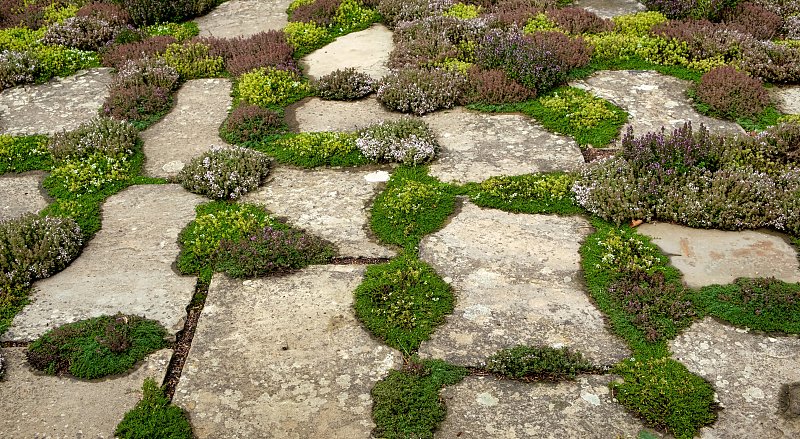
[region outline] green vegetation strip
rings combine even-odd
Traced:
[[[515,213],[572,215],[584,213],[583,209],[576,202],[571,189],[575,179],[574,175],[562,173],[553,173],[549,174],[531,174],[516,176],[508,176],[492,177],[480,183],[467,183],[465,190],[469,195],[472,202],[481,207],[493,208]]]
[[[143,397],[132,410],[126,413],[123,419],[118,425],[115,431],[115,436],[124,439],[190,439],[194,437],[192,428],[183,410],[176,406],[172,405],[152,378],[144,380],[143,389]]]

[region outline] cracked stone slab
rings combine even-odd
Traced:
[[[142,382],[147,378],[153,378],[159,383],[163,381],[172,352],[171,350],[161,350],[147,356],[131,373],[99,380],[85,381],[69,377],[61,377],[45,375],[31,368],[25,359],[25,348],[10,348],[4,350],[8,361],[8,369],[5,379],[0,382],[0,414],[0,431],[3,437],[9,439],[54,438],[113,438],[116,427],[126,412],[132,409],[141,398]]]
[[[270,175],[266,184],[258,190],[250,193],[243,197],[242,201],[262,205],[277,216],[286,219],[291,224],[332,242],[338,247],[340,257],[393,257],[395,252],[377,243],[376,239],[370,235],[368,214],[373,199],[377,193],[379,183],[371,177],[371,170],[341,170],[327,169],[305,170],[289,168],[276,168]]]
[[[28,213],[37,213],[49,204],[48,199],[43,190],[41,184],[46,174],[40,171],[33,171],[20,174],[8,174],[0,176],[0,221],[8,220],[16,218]]]
[[[642,4],[634,0],[576,0],[571,6],[582,8],[597,15],[602,18],[612,18],[616,16],[625,15],[645,11],[646,7]]]
[[[185,309],[194,294],[196,278],[192,276],[182,276],[172,269],[180,250],[176,239],[179,233],[195,216],[195,206],[204,201],[202,197],[186,192],[178,184],[134,186],[108,198],[102,208],[102,228],[87,245],[80,256],[64,270],[49,278],[36,282],[31,302],[14,319],[11,327],[0,339],[14,341],[30,341],[56,326],[92,317],[121,313],[139,315],[161,322],[172,335],[181,329],[186,315]]]
[[[398,120],[402,114],[389,111],[374,98],[368,98],[356,101],[341,101],[323,100],[319,98],[311,98],[303,101],[287,111],[287,119],[293,119],[293,124],[299,132],[342,131],[356,131],[381,122],[385,120]]]
[[[713,118],[699,114],[693,107],[689,98],[685,95],[692,82],[668,76],[652,71],[622,70],[597,72],[584,80],[570,83],[572,86],[584,89],[619,106],[629,113],[629,123],[621,129],[620,138],[625,135],[629,126],[633,127],[634,135],[640,136],[650,132],[659,132],[663,126],[668,132],[680,127],[686,122],[691,122],[696,130],[701,123],[713,133],[744,133],[743,129],[736,123]]]
[[[790,114],[800,114],[800,86],[776,86],[769,89],[772,98],[776,105],[777,109],[783,113]]]
[[[800,340],[796,337],[775,337],[751,333],[707,318],[695,324],[669,344],[675,359],[686,365],[689,370],[712,383],[723,408],[716,423],[702,430],[701,437],[708,439],[786,439],[800,437],[800,416],[787,416],[781,396],[783,387],[800,381]]]
[[[557,347],[565,346],[578,351],[597,364],[612,364],[631,354],[624,343],[608,332],[601,313],[592,305],[582,286],[579,249],[581,243],[592,229],[584,218],[506,213],[498,210],[483,209],[466,202],[462,209],[445,228],[424,238],[420,243],[419,256],[431,265],[453,287],[456,298],[455,310],[419,349],[420,355],[429,358],[440,358],[459,365],[478,366],[498,350],[519,345],[547,345]]]
[[[285,27],[287,23],[286,11],[292,0],[279,0],[275,1],[259,0],[229,0],[221,4],[207,14],[193,20],[198,26],[200,30],[200,36],[212,36],[222,38],[246,37],[260,32],[272,30],[279,30]]]
[[[666,223],[641,224],[638,228],[639,232],[652,238],[654,243],[669,257],[672,265],[682,272],[684,282],[688,287],[696,288],[716,284],[729,284],[739,277],[774,277],[787,282],[800,282],[800,263],[795,249],[777,234],[750,230],[738,231],[728,231],[697,229]]]
[[[526,116],[513,114],[489,114],[475,112],[460,108],[431,113],[423,118],[437,135],[441,148],[438,158],[429,166],[430,174],[446,182],[479,182],[493,176],[556,171],[575,171],[584,164],[584,159],[575,141],[567,137],[550,133]]]
[[[438,438],[480,439],[487,438],[594,438],[598,439],[619,438],[635,438],[643,428],[642,424],[612,399],[609,388],[610,376],[581,375],[574,382],[546,383],[526,383],[509,380],[499,380],[491,376],[469,376],[460,383],[446,388],[440,393],[447,406],[447,416],[434,435]]]
[[[69,77],[55,78],[44,84],[24,85],[7,89],[0,92],[0,134],[24,135],[37,134],[53,134],[58,132],[72,130],[96,117],[109,94],[108,87],[113,76],[111,68],[96,68],[87,70],[82,70]]]
[[[311,266],[291,275],[242,281],[215,274],[211,286],[173,402],[188,410],[197,438],[224,437],[235,438],[276,437],[294,439],[314,437],[347,438],[367,438],[373,428],[370,391],[376,382],[402,363],[400,354],[371,337],[356,320],[353,311],[353,291],[362,280],[365,267],[350,265]]]
[[[370,75],[373,79],[378,80],[390,73],[387,65],[390,54],[394,47],[392,33],[386,26],[376,24],[365,30],[348,34],[338,38],[331,43],[315,51],[303,58],[301,62],[308,76],[313,79],[317,79],[338,69],[353,68],[360,72]]]
[[[141,133],[146,158],[144,167],[147,174],[154,177],[173,177],[193,158],[207,151],[213,146],[226,144],[219,136],[219,127],[225,119],[232,102],[231,93],[231,81],[227,79],[199,79],[186,82],[177,93],[175,108],[160,121]]]

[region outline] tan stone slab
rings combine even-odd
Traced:
[[[232,38],[240,36],[249,36],[263,31],[283,29],[287,23],[287,16],[285,12],[292,0],[278,0],[274,1],[262,0],[228,0],[218,6],[207,14],[194,20],[200,29],[200,36],[211,36],[223,38]]]
[[[192,276],[181,276],[173,269],[179,250],[177,239],[179,233],[195,216],[195,206],[203,201],[202,197],[186,192],[178,185],[147,185],[132,187],[108,198],[102,208],[102,228],[87,245],[80,256],[61,272],[49,278],[36,282],[30,303],[16,316],[10,328],[0,339],[18,341],[32,340],[54,327],[87,318],[122,313],[139,315],[161,322],[172,335],[181,329],[186,315],[185,309],[194,294],[196,278]]]
[[[88,70],[82,70],[71,76],[62,78],[55,78],[44,84],[17,86],[0,92],[0,134],[22,135],[27,134],[53,134],[58,132],[72,130],[96,117],[109,93],[108,88],[112,78],[112,68],[96,68]]]
[[[72,378],[45,375],[32,369],[25,359],[25,348],[3,349],[9,363],[5,379],[0,382],[0,431],[0,435],[5,439],[60,438],[113,438],[114,431],[126,412],[132,409],[141,398],[141,389],[144,380],[149,377],[161,384],[173,351],[164,349],[151,354],[129,374],[91,381],[84,381]]]
[[[789,282],[800,282],[800,265],[795,249],[777,234],[749,230],[741,231],[726,231],[699,229],[665,223],[653,223],[640,226],[637,230],[641,233],[651,237],[653,241],[670,259],[671,264],[683,273],[684,283],[694,289],[707,285],[732,283],[737,277],[774,277]]]
[[[365,30],[348,34],[338,38],[331,43],[313,52],[302,59],[301,63],[307,75],[313,79],[317,79],[338,69],[353,68],[360,72],[365,73],[377,80],[387,75],[390,71],[387,65],[390,54],[394,47],[392,33],[389,29],[380,24],[376,24]]]
[[[616,16],[632,14],[639,12],[645,11],[646,7],[642,4],[634,0],[577,0],[570,5],[582,8],[603,18],[612,18]]]
[[[707,318],[697,323],[669,344],[675,359],[686,365],[689,370],[709,381],[714,387],[723,408],[716,423],[702,430],[701,437],[707,439],[787,439],[800,437],[800,416],[787,417],[781,399],[782,387],[800,382],[800,340],[796,337],[774,337],[758,334],[752,334]]]
[[[579,245],[591,231],[589,223],[581,217],[563,217],[544,215],[512,214],[496,210],[483,209],[466,202],[462,209],[445,228],[424,238],[420,244],[419,257],[432,265],[445,281],[451,283],[456,297],[455,310],[434,333],[429,341],[423,342],[419,350],[420,355],[427,358],[441,358],[456,364],[474,366],[479,365],[498,350],[519,345],[533,345],[566,346],[580,351],[597,364],[611,364],[631,354],[624,343],[609,332],[599,311],[593,306],[583,288],[580,272]]]
[[[584,159],[575,141],[567,137],[550,133],[526,116],[514,114],[491,114],[474,112],[461,108],[456,108],[426,115],[423,120],[428,123],[436,134],[441,147],[438,158],[430,166],[430,174],[446,182],[479,182],[493,176],[506,175],[517,175],[539,172],[576,170],[584,164]]]
[[[46,174],[40,171],[32,171],[21,174],[12,174],[0,175],[0,221],[8,220],[19,217],[27,213],[37,213],[49,204],[48,198],[41,186],[41,182],[45,178]]]
[[[376,382],[401,364],[401,356],[369,335],[356,320],[353,311],[353,291],[362,280],[364,266],[313,266],[291,275],[241,281],[218,275],[214,277],[173,402],[188,410],[197,438],[367,438],[373,428],[370,391]]]
[[[227,116],[232,100],[231,95],[231,81],[227,79],[199,79],[186,82],[177,93],[175,108],[160,121],[141,133],[146,158],[144,167],[147,174],[154,177],[170,177],[175,175],[193,158],[211,149],[214,145],[227,145],[219,136],[219,127]]]
[[[351,257],[391,257],[395,255],[394,251],[377,243],[369,228],[368,214],[380,184],[367,177],[373,172],[369,170],[345,170],[325,169],[305,170],[289,168],[276,168],[271,174],[266,184],[259,189],[244,196],[243,202],[260,204],[278,216],[284,218],[291,224],[332,242],[338,247],[340,256]]]
[[[794,85],[796,86],[776,86],[769,89],[772,98],[775,103],[778,110],[784,113],[791,114],[800,114],[800,86]]]
[[[287,110],[287,121],[300,132],[339,131],[356,131],[381,122],[385,120],[395,120],[401,118],[402,114],[389,111],[374,98],[368,98],[352,102],[323,100],[319,98],[310,98]]]

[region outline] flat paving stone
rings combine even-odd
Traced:
[[[367,438],[374,427],[371,417],[371,388],[392,369],[401,366],[401,355],[371,337],[356,320],[353,311],[353,291],[363,279],[364,266],[312,266],[290,275],[252,280],[233,280],[222,275],[214,277],[174,399],[174,403],[188,410],[197,438],[254,438],[258,437],[295,438]]]
[[[27,134],[53,134],[58,132],[72,130],[96,117],[109,93],[108,88],[113,76],[111,68],[96,68],[87,70],[82,70],[71,76],[62,78],[55,78],[44,84],[17,86],[0,92],[0,134],[22,135]]]
[[[232,102],[231,93],[231,81],[227,79],[199,79],[186,82],[177,93],[175,108],[160,121],[141,133],[146,158],[144,167],[147,174],[154,177],[170,177],[175,175],[193,158],[211,149],[214,145],[227,145],[219,136],[218,131],[220,126],[225,119]]]
[[[200,30],[200,36],[212,36],[222,38],[232,38],[240,36],[249,36],[260,32],[272,30],[279,30],[285,27],[287,23],[287,17],[286,10],[292,0],[228,0],[218,6],[207,14],[193,20],[198,26]]]
[[[287,119],[289,124],[299,132],[342,131],[355,131],[386,120],[395,120],[401,118],[402,114],[389,111],[374,98],[368,98],[351,102],[324,100],[317,98],[310,98],[287,110]]]
[[[729,284],[739,277],[774,277],[789,282],[800,282],[800,263],[795,249],[777,234],[749,230],[741,231],[728,231],[697,229],[666,223],[651,223],[639,226],[638,232],[651,237],[653,241],[670,259],[671,264],[683,273],[683,280],[687,286],[694,288],[715,284]]]
[[[662,127],[666,127],[667,132],[671,133],[673,129],[682,127],[685,122],[691,122],[696,130],[702,124],[714,133],[744,133],[743,129],[736,123],[708,117],[700,114],[692,107],[692,103],[685,95],[692,82],[668,76],[653,71],[621,70],[619,71],[600,71],[581,81],[575,81],[569,85],[588,90],[598,96],[608,100],[629,113],[629,122],[621,131],[620,138],[626,134],[629,125],[633,127],[634,135],[640,136],[650,132],[660,132]]]
[[[769,89],[772,98],[775,103],[778,110],[787,114],[800,114],[800,86],[776,86]]]
[[[517,175],[539,172],[576,170],[584,164],[584,159],[575,141],[567,137],[550,133],[526,116],[511,114],[490,114],[474,112],[460,108],[431,113],[423,118],[435,132],[442,148],[438,157],[430,166],[430,174],[446,182],[479,182],[493,176],[506,175]]]
[[[579,376],[575,382],[547,383],[526,383],[508,380],[501,380],[488,376],[469,376],[459,384],[445,388],[441,394],[447,406],[447,416],[434,435],[438,438],[482,439],[487,438],[595,438],[599,439],[618,438],[635,438],[643,428],[642,424],[612,399],[609,388],[610,376]]]
[[[592,304],[582,287],[579,246],[592,229],[585,218],[541,215],[512,214],[497,210],[483,209],[466,202],[462,209],[445,228],[424,238],[420,244],[419,257],[431,264],[444,279],[452,285],[456,298],[455,310],[419,349],[420,356],[431,358],[440,358],[459,365],[477,366],[498,350],[519,345],[533,345],[566,346],[584,353],[586,357],[599,364],[611,364],[631,354],[624,344],[607,330],[601,314]]]
[[[702,430],[701,438],[710,439],[787,439],[800,437],[800,415],[787,416],[785,404],[781,394],[785,386],[800,382],[800,340],[796,337],[774,337],[746,332],[708,318],[698,322],[670,343],[674,358],[686,365],[689,370],[712,383],[723,408],[716,423]]]
[[[612,18],[616,16],[625,15],[645,11],[646,7],[642,4],[634,0],[576,0],[571,6],[582,8],[603,18]]]
[[[394,48],[392,33],[386,26],[376,24],[365,30],[348,34],[338,38],[331,43],[313,52],[302,59],[301,64],[310,78],[317,79],[338,69],[353,68],[360,72],[365,73],[377,80],[391,73],[387,65],[389,57]]]
[[[72,378],[45,375],[31,368],[25,359],[25,348],[3,349],[8,358],[8,369],[5,379],[0,382],[0,414],[0,431],[5,439],[57,438],[113,438],[116,427],[126,412],[132,409],[141,398],[141,389],[145,378],[152,378],[161,384],[170,360],[172,350],[160,350],[150,355],[129,374],[99,380],[85,381]]]
[[[0,175],[0,210],[0,221],[8,220],[16,218],[28,213],[37,213],[49,204],[48,199],[41,186],[41,182],[45,177],[46,173],[39,171],[33,171],[21,174],[10,174]]]
[[[243,197],[243,202],[260,204],[277,216],[285,219],[291,224],[332,242],[338,247],[340,256],[349,257],[393,257],[395,252],[383,246],[379,245],[369,229],[368,213],[373,199],[377,193],[379,183],[370,178],[372,171],[366,170],[338,170],[328,169],[304,170],[289,168],[276,168],[271,174],[266,184],[258,190],[250,193]]]
[[[178,234],[195,216],[195,206],[204,201],[202,197],[186,192],[178,185],[147,185],[131,187],[108,198],[102,208],[102,228],[87,245],[80,256],[63,271],[51,277],[35,283],[31,302],[14,319],[12,325],[0,340],[28,341],[59,325],[102,315],[112,315],[118,312],[143,316],[161,322],[172,335],[181,329],[186,315],[185,309],[194,294],[196,278],[191,276],[181,276],[172,267],[179,252],[177,240]]]

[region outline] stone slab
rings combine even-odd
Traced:
[[[289,168],[276,168],[271,174],[266,184],[259,189],[244,196],[242,201],[260,204],[279,217],[284,218],[291,224],[332,242],[338,247],[340,256],[349,257],[393,257],[395,252],[377,243],[370,230],[368,215],[374,198],[377,194],[379,183],[374,181],[369,170],[343,170],[327,169],[305,170]]]
[[[21,174],[12,174],[0,175],[0,221],[8,220],[16,218],[28,213],[37,213],[49,204],[48,198],[41,186],[42,181],[45,177],[46,173],[39,171],[32,171]]]
[[[392,33],[388,28],[380,24],[376,24],[365,30],[348,34],[338,38],[331,43],[313,52],[302,59],[301,64],[309,77],[315,80],[338,69],[353,68],[360,72],[365,73],[378,80],[390,73],[388,66],[389,56],[394,47]]]
[[[691,122],[696,130],[701,123],[713,133],[744,133],[743,129],[736,123],[713,118],[699,114],[692,106],[690,99],[686,96],[686,92],[691,85],[690,81],[683,80],[651,71],[621,70],[619,71],[600,71],[581,81],[575,81],[569,85],[587,90],[598,96],[608,100],[629,113],[629,122],[621,130],[620,138],[625,135],[629,126],[633,127],[634,135],[640,136],[650,132],[659,132],[663,126],[670,134],[673,129],[681,127],[686,122]]]
[[[460,108],[431,113],[423,118],[435,132],[442,148],[437,160],[430,165],[430,174],[445,182],[479,182],[493,176],[555,171],[575,171],[584,164],[584,159],[575,141],[567,137],[550,133],[526,116],[513,114],[489,114],[475,112]]]
[[[452,285],[456,298],[455,310],[434,333],[429,341],[423,342],[419,350],[421,357],[440,358],[459,365],[478,366],[498,350],[519,345],[548,345],[556,347],[566,346],[579,351],[597,364],[611,364],[631,354],[624,343],[609,332],[600,313],[583,290],[578,249],[591,230],[589,223],[581,217],[563,217],[544,215],[512,214],[496,210],[483,209],[466,202],[462,209],[445,228],[424,238],[420,243],[419,258],[431,264],[444,279]]]
[[[374,427],[371,417],[371,388],[391,370],[401,365],[401,355],[372,338],[356,320],[353,311],[353,291],[363,278],[364,266],[329,266],[312,266],[292,275],[252,280],[233,280],[221,275],[214,277],[174,399],[174,403],[188,410],[197,438],[244,438],[271,437],[292,439],[305,438],[367,438]]]
[[[222,38],[232,38],[240,36],[246,37],[261,32],[271,30],[279,30],[285,27],[287,23],[286,10],[292,0],[228,0],[221,4],[204,16],[194,19],[200,30],[200,36],[212,36]]]
[[[776,86],[769,89],[772,98],[776,105],[777,109],[783,113],[790,114],[800,114],[800,86],[797,85],[793,86]]]
[[[395,120],[401,118],[402,114],[389,111],[374,98],[368,98],[351,102],[323,100],[319,98],[309,98],[287,110],[286,117],[290,126],[300,132],[339,131],[356,131],[381,122],[385,120]]]
[[[58,132],[72,130],[96,117],[109,94],[108,87],[113,77],[111,68],[96,68],[87,70],[82,70],[71,76],[62,78],[55,78],[44,84],[17,86],[0,92],[0,134],[22,135],[27,134],[53,134]]]
[[[227,145],[219,136],[219,127],[227,116],[232,100],[231,95],[231,81],[227,79],[199,79],[186,82],[177,93],[175,108],[160,121],[141,133],[146,158],[144,167],[147,174],[154,177],[170,177],[175,175],[193,158],[209,150],[216,145]]]
[[[634,0],[576,0],[571,6],[582,8],[603,18],[612,18],[616,16],[632,14],[639,12],[645,11],[646,7],[642,4]]]
[[[139,315],[161,322],[172,335],[181,329],[186,315],[185,309],[194,294],[196,277],[179,275],[173,268],[179,251],[177,240],[178,234],[195,216],[195,206],[203,201],[202,197],[186,192],[178,185],[147,185],[132,187],[108,198],[102,208],[102,228],[87,245],[80,256],[60,273],[35,283],[31,302],[14,319],[12,325],[0,340],[29,341],[57,326],[87,318],[122,313]]]
[[[701,437],[707,439],[785,439],[800,437],[800,416],[787,417],[781,395],[783,387],[800,381],[800,340],[796,337],[774,337],[750,333],[707,318],[698,322],[669,344],[675,359],[686,365],[689,370],[712,383],[723,408],[716,423],[702,430]]]
[[[652,238],[654,243],[670,258],[670,263],[683,273],[684,284],[694,288],[715,284],[729,284],[739,277],[774,277],[789,282],[800,282],[800,263],[795,249],[777,234],[751,230],[739,231],[728,231],[697,229],[666,223],[642,224],[638,229],[639,232]]]
[[[136,366],[135,370],[126,375],[91,381],[84,381],[72,378],[44,375],[32,369],[25,360],[25,348],[11,348],[4,350],[8,358],[8,371],[4,380],[0,382],[0,414],[0,431],[5,439],[57,438],[114,438],[114,431],[126,412],[132,409],[141,398],[142,383],[147,377],[155,379],[158,384],[162,382],[172,354],[172,350],[160,350],[150,355]]]
[[[547,383],[525,383],[508,380],[499,380],[491,376],[469,376],[459,384],[445,388],[441,394],[447,406],[447,416],[434,435],[438,438],[481,439],[488,438],[514,439],[519,438],[581,438],[585,439],[634,438],[643,428],[642,424],[612,399],[608,385],[612,376],[587,376],[578,376],[575,382]]]

